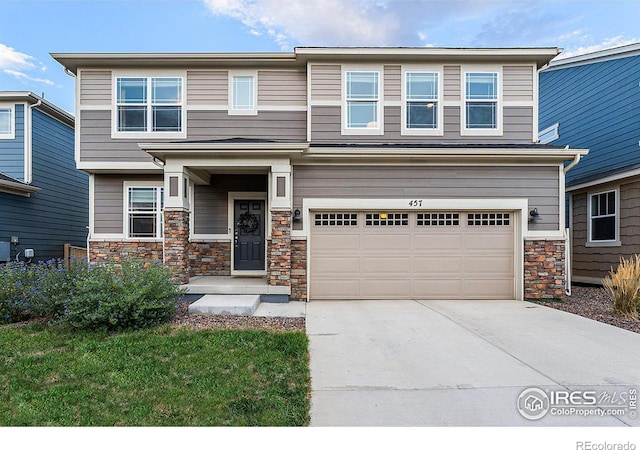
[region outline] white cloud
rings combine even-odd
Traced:
[[[0,43],[0,69],[30,69],[35,67],[35,58],[24,53],[18,51],[13,48]]]
[[[48,85],[55,86],[54,82],[48,79],[32,77],[22,72],[10,69],[2,69],[3,72],[16,78],[23,81],[28,81],[36,83]]]
[[[638,43],[639,39],[630,39],[623,36],[615,36],[613,37],[607,38],[603,41],[597,44],[590,45],[573,48],[563,51],[556,59],[561,59],[576,56],[616,47]]]

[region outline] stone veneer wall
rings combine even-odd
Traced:
[[[525,240],[524,247],[524,295],[525,299],[564,299],[566,287],[565,266],[565,242],[562,240]]]
[[[146,265],[153,263],[162,263],[163,259],[163,243],[155,241],[89,241],[89,255],[91,263],[113,262],[117,263],[125,259],[143,259]]]
[[[307,240],[291,240],[291,298],[299,300],[306,301],[308,297],[307,288]]]
[[[164,264],[172,268],[175,274],[174,276],[181,284],[185,284],[189,282],[189,258],[188,254],[189,248],[189,211],[185,209],[165,209],[164,214]]]
[[[268,242],[268,249],[267,253],[268,259],[268,280],[270,285],[275,286],[291,286],[291,211],[272,211],[271,215],[272,219],[272,225],[271,238]]]
[[[190,276],[229,276],[231,272],[231,242],[215,241],[205,242],[207,241],[192,241],[189,245],[189,249],[188,254],[190,270]]]

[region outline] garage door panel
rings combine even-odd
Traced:
[[[310,299],[463,299],[510,299],[514,298],[514,264],[515,232],[513,213],[508,213],[510,224],[484,223],[484,218],[476,213],[457,212],[455,221],[449,212],[443,225],[441,213],[421,213],[419,222],[416,212],[402,213],[402,222],[391,225],[382,224],[382,213],[357,213],[359,226],[319,226],[312,224],[310,251]],[[399,214],[390,211],[390,220],[394,220]],[[367,214],[369,219],[378,220],[379,225],[365,220]],[[494,217],[499,217],[502,213],[496,212]]]

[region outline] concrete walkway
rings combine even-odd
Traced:
[[[539,420],[527,420],[517,410],[518,397],[525,388],[536,387],[546,390],[590,390],[622,393],[640,386],[640,358],[636,357],[640,344],[640,335],[571,314],[526,302],[509,301],[315,301],[306,305],[306,324],[310,342],[310,358],[312,385],[311,426],[595,426],[640,425],[640,421],[628,416],[582,417],[574,414],[563,416],[548,414]]]

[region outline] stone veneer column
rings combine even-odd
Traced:
[[[307,239],[291,240],[292,257],[291,268],[291,297],[298,300],[306,301],[308,297],[307,286]]]
[[[564,299],[566,287],[565,264],[565,241],[561,240],[525,240],[524,247],[524,293],[525,299]]]
[[[189,244],[189,210],[181,208],[165,208],[164,215],[164,264],[172,268],[175,274],[174,277],[182,284],[188,283],[189,279],[189,260],[188,256]]]
[[[268,258],[268,272],[269,284],[273,286],[291,286],[291,211],[271,211],[272,223],[271,239],[269,243]]]

